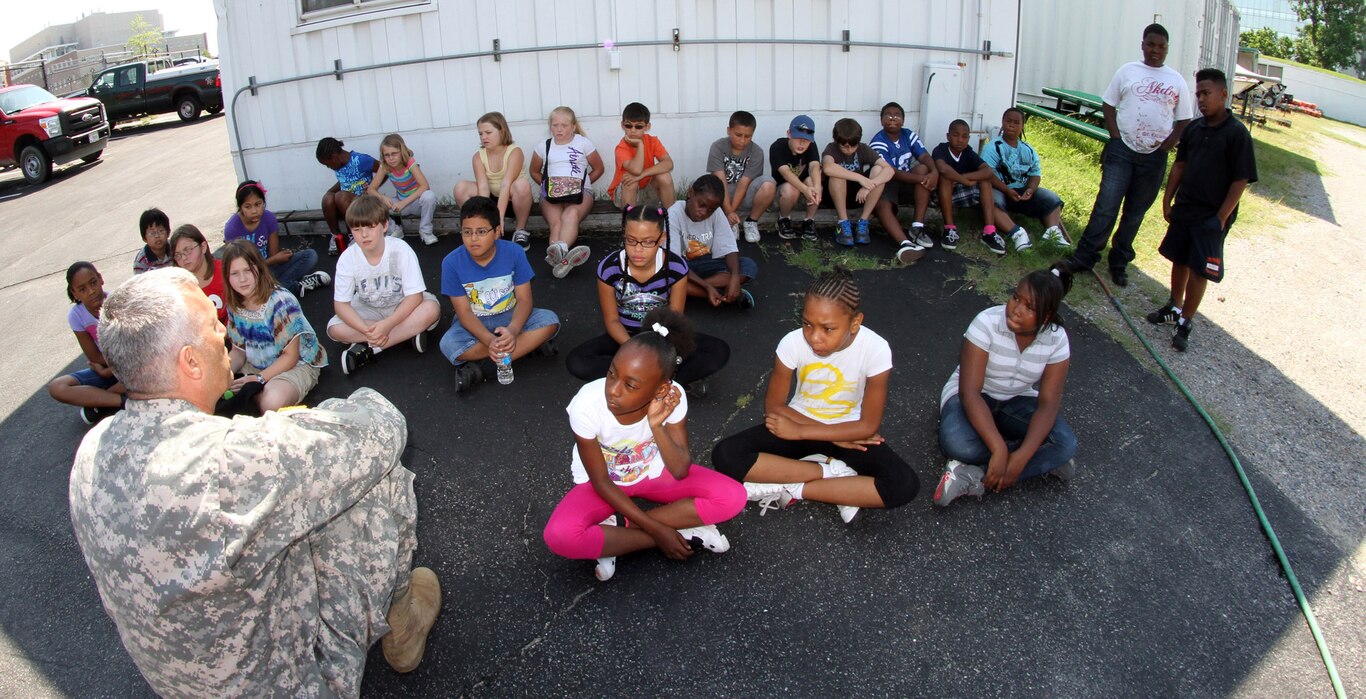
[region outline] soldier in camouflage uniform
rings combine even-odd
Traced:
[[[401,672],[415,668],[440,605],[439,585],[430,569],[409,570],[416,543],[413,473],[399,464],[407,433],[404,416],[373,389],[359,389],[347,400],[327,399],[316,408],[267,413],[264,417],[227,419],[212,416],[213,405],[231,380],[222,324],[191,276],[171,268],[134,277],[107,298],[99,328],[110,364],[129,389],[127,410],[91,429],[80,446],[71,475],[69,497],[75,533],[107,611],[138,668],[157,693],[167,696],[358,696],[367,649],[382,636],[386,660]]]

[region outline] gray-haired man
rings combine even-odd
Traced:
[[[367,649],[382,636],[385,657],[400,673],[416,668],[440,606],[440,587],[432,570],[409,568],[416,543],[413,474],[398,463],[406,441],[406,422],[396,408],[371,389],[360,389],[347,400],[326,400],[316,408],[271,413],[259,419],[213,417],[212,410],[232,379],[221,326],[212,305],[185,270],[164,269],[133,277],[107,297],[99,330],[106,359],[128,388],[127,409],[88,432],[77,453],[68,491],[74,529],[105,606],[134,662],[157,693],[166,696],[358,695]]]

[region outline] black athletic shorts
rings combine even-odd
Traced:
[[[1171,223],[1159,247],[1160,254],[1175,264],[1186,266],[1213,282],[1219,283],[1224,275],[1223,245],[1227,232],[1215,215],[1193,223]]]

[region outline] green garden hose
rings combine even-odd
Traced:
[[[1129,328],[1205,422],[1228,456],[1243,487],[1265,535],[1272,548],[1315,641],[1337,697],[1345,699],[1346,694],[1330,651],[1317,623],[1316,618],[1274,530],[1265,513],[1255,492],[1239,460],[1222,432],[1211,417],[1139,330],[1098,272],[1093,271],[1098,282]]]

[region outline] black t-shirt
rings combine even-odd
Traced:
[[[802,154],[794,154],[789,146],[787,137],[780,137],[770,147],[769,154],[771,171],[775,180],[780,184],[786,181],[781,174],[781,168],[789,168],[799,180],[805,180],[809,174],[808,168],[818,162],[818,148],[813,141]]]
[[[952,154],[946,142],[938,145],[933,149],[932,158],[937,161],[943,161],[962,176],[980,169],[984,162],[971,147],[966,147],[962,153],[956,158]]]
[[[1176,161],[1186,163],[1172,209],[1172,219],[1184,223],[1197,223],[1217,214],[1233,182],[1243,180],[1253,183],[1258,180],[1252,140],[1245,126],[1229,113],[1218,126],[1210,126],[1204,117],[1197,118],[1187,125],[1178,143]],[[1227,221],[1226,227],[1232,225],[1237,215],[1237,206]]]

